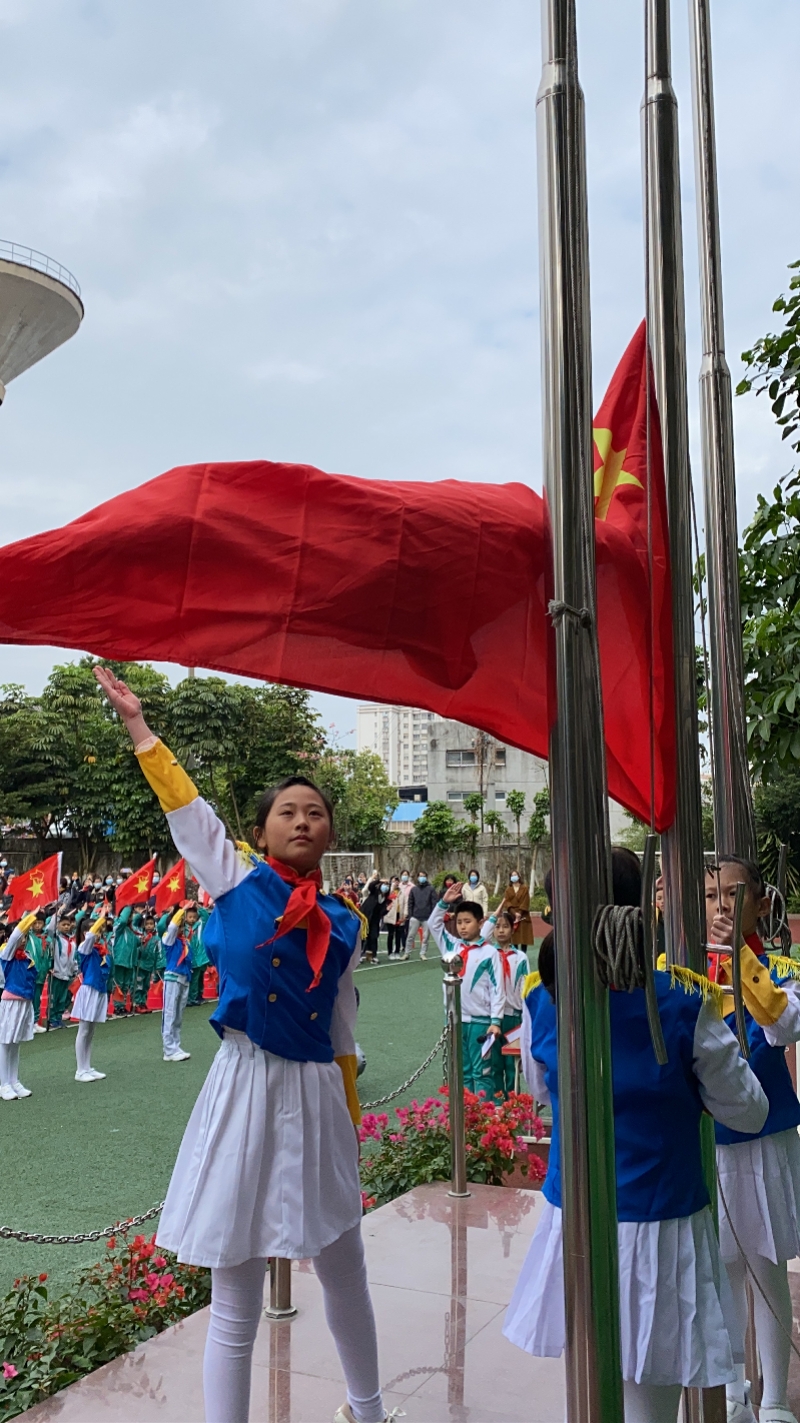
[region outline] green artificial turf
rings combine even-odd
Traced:
[[[182,1041],[192,1060],[178,1064],[162,1062],[159,1014],[108,1022],[95,1030],[92,1065],[107,1074],[107,1080],[88,1085],[75,1083],[75,1027],[39,1036],[21,1047],[21,1080],[34,1092],[30,1099],[0,1104],[1,1224],[42,1233],[78,1233],[97,1229],[156,1204],[164,1196],[184,1128],[219,1041],[207,1021],[212,1005],[186,1009]],[[427,1055],[442,1027],[441,967],[437,961],[386,964],[383,956],[378,965],[358,970],[356,980],[361,996],[358,1036],[369,1063],[358,1085],[363,1102],[376,1099],[399,1085]],[[104,1245],[40,1246],[0,1240],[0,1293],[5,1293],[19,1274],[47,1271],[54,1287],[66,1285],[74,1266],[100,1258]],[[400,1102],[435,1092],[442,1080],[440,1057]]]

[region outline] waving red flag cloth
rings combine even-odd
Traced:
[[[182,903],[186,897],[186,868],[185,861],[182,857],[171,869],[162,876],[155,890],[154,905],[155,913],[160,916],[168,909]]]
[[[29,912],[35,910],[41,910],[58,900],[62,858],[61,851],[16,876],[11,882],[10,889],[13,899],[7,917],[9,922],[16,922]]]
[[[428,708],[546,758],[548,750],[545,583],[546,547],[543,499],[523,484],[386,482],[327,474],[308,466],[255,462],[176,468],[139,488],[107,502],[67,526],[4,548],[0,584],[0,641],[78,647],[114,659],[158,659],[373,700]],[[610,794],[645,820],[650,819],[650,631],[648,563],[638,523],[624,528],[609,512],[624,492],[620,486],[597,524],[599,622]],[[656,824],[665,829],[674,817],[674,743],[671,678],[664,679],[665,649],[657,643],[654,714]]]
[[[124,907],[131,905],[146,903],[152,893],[152,882],[156,861],[153,857],[142,868],[128,876],[116,889],[115,900],[115,908],[117,912]]]
[[[653,704],[653,771],[657,828],[668,826],[674,817],[674,713],[671,587],[666,496],[660,426],[651,369],[649,413],[646,323],[642,322],[622,357],[594,421],[595,463],[595,500],[600,637],[605,727],[609,754],[609,786],[611,781],[611,750],[629,739],[637,744],[636,760],[626,763],[618,759],[614,772],[614,797],[632,809],[644,790],[646,809],[634,812],[650,820],[650,699]],[[628,644],[630,657],[614,656],[609,641],[618,637]],[[606,600],[610,580],[617,579],[618,591],[614,613]],[[638,582],[642,616],[630,617]]]

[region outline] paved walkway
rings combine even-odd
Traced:
[[[530,1359],[502,1338],[501,1327],[506,1305],[543,1204],[539,1192],[473,1185],[469,1200],[452,1201],[444,1183],[417,1189],[366,1217],[364,1231],[372,1293],[376,1307],[386,1408],[401,1407],[411,1423],[563,1423],[563,1361]],[[31,1423],[203,1423],[201,1369],[208,1314],[204,1310],[23,1415]],[[309,1264],[302,1262],[292,1272],[293,1300],[300,1312],[292,1323],[262,1323],[255,1347],[251,1423],[327,1423],[345,1396],[337,1357],[324,1321],[320,1288]]]

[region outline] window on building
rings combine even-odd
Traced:
[[[447,794],[447,799],[450,801],[456,801],[460,802],[463,801],[464,792],[460,790],[449,790]]]
[[[474,750],[448,749],[446,752],[446,764],[448,767],[469,766],[474,766],[476,757]]]
[[[494,758],[496,766],[506,766],[506,747],[496,747]]]
[[[495,790],[495,801],[504,803],[506,799],[506,790]]]

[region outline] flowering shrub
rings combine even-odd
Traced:
[[[438,1096],[395,1110],[396,1124],[391,1124],[387,1114],[365,1114],[359,1131],[363,1150],[361,1169],[363,1193],[374,1204],[382,1204],[421,1184],[450,1178],[451,1167],[448,1087],[441,1087]],[[528,1094],[511,1094],[507,1100],[487,1098],[465,1091],[466,1162],[469,1181],[499,1185],[516,1165],[535,1184],[540,1184],[546,1173],[544,1163],[520,1138],[522,1134],[540,1139],[545,1133],[541,1120],[533,1115],[533,1100]]]
[[[154,1240],[121,1232],[108,1240],[105,1259],[80,1271],[70,1292],[51,1300],[46,1287],[47,1274],[17,1280],[13,1289],[0,1303],[0,1423],[11,1418],[207,1304],[210,1299],[210,1271],[182,1265],[158,1249]]]

